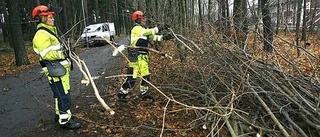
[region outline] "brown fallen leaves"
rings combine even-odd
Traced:
[[[28,57],[30,64],[27,65],[17,66],[16,67],[15,60],[16,62],[15,57],[13,52],[1,52],[0,57],[0,77],[9,74],[13,74],[17,72],[21,72],[22,71],[27,70],[37,65],[38,65],[38,60],[39,60],[37,56],[34,52],[31,47],[27,46],[27,51]]]

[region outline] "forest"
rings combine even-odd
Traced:
[[[155,108],[161,112],[151,111],[147,117],[141,119],[148,121],[150,113],[158,118],[154,125],[157,129],[147,128],[158,136],[229,136],[236,137],[240,136],[305,137],[315,137],[320,135],[320,50],[320,2],[316,0],[177,0],[38,0],[31,1],[24,0],[3,0],[0,4],[0,76],[10,74],[32,68],[37,63],[36,58],[30,57],[32,50],[32,41],[36,25],[31,18],[31,11],[38,4],[50,5],[61,12],[55,15],[55,21],[62,38],[71,42],[71,48],[80,48],[78,41],[84,27],[90,24],[105,22],[115,22],[117,38],[122,38],[129,34],[132,27],[131,14],[137,10],[143,11],[148,19],[147,26],[151,27],[163,25],[168,25],[175,37],[174,41],[162,42],[160,47],[153,47],[177,58],[169,63],[165,58],[155,59],[152,65],[152,72],[156,72],[153,77],[152,84],[161,99]],[[100,129],[103,134],[110,134],[114,131],[112,126],[102,126],[96,122],[79,132],[89,135],[93,135],[92,128]],[[139,135],[137,129],[132,129],[131,132]],[[115,88],[112,84],[106,89]],[[148,112],[139,112],[139,116]]]

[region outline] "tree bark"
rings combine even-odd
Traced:
[[[228,36],[227,31],[226,20],[227,22],[226,15],[226,5],[225,0],[220,0],[221,10],[220,8],[221,14],[221,18],[219,22],[221,23],[219,25],[221,26],[218,28],[222,28],[219,30],[223,32],[221,33],[226,35],[223,35],[223,38],[228,38],[225,36]]]
[[[115,25],[116,26],[121,26],[119,19],[120,21],[119,17],[120,18],[119,16],[118,5],[118,0],[113,0],[113,13],[114,11],[113,17]],[[121,27],[116,27],[116,34],[120,35],[121,31]]]
[[[300,48],[299,50],[300,46],[299,40],[300,36],[300,28],[301,16],[302,4],[302,0],[297,0],[297,7],[296,22],[296,39],[297,53],[299,57],[300,55]]]
[[[303,23],[302,28],[301,41],[306,41],[307,40],[306,31],[306,26],[307,28],[306,23],[307,19],[306,8],[306,0],[304,0],[303,6],[304,4],[303,11]]]
[[[198,0],[199,16],[199,24],[202,32],[204,32],[204,27],[203,18],[202,9],[201,4],[202,6],[201,0]]]
[[[187,19],[184,18],[184,12],[185,14],[184,8],[186,3],[183,3],[186,1],[182,0],[178,0],[180,1],[177,3],[179,8],[178,9],[178,13],[181,13],[178,15],[180,15],[178,19],[179,24],[178,25],[179,29],[180,28],[179,32],[182,34],[184,33],[184,29],[182,29],[186,27],[185,26],[183,22],[183,21]],[[181,44],[181,43],[176,42],[176,46],[178,50],[180,61],[182,62],[186,61],[186,50],[184,46],[182,45]]]
[[[281,15],[280,8],[280,0],[277,0],[277,17],[276,28],[276,32],[274,33],[279,34],[280,20]]]
[[[100,3],[99,5],[99,0],[95,0],[95,9],[96,21],[97,23],[101,23],[101,20],[99,8]]]
[[[311,0],[311,3],[314,3],[311,18],[309,31],[313,32],[314,30],[315,24],[314,26],[315,17],[317,12],[316,7],[317,9],[318,1],[316,0]]]
[[[68,14],[67,14],[69,10],[68,11],[66,0],[62,0],[61,2],[60,0],[60,3],[63,9],[62,10],[62,21],[61,26],[62,24],[61,28],[62,27],[61,31],[64,33],[68,31],[69,26],[68,25],[69,20],[68,19]]]
[[[209,24],[213,23],[212,22],[212,16],[213,8],[213,4],[212,0],[208,0],[208,10],[207,8],[208,13],[207,16]]]
[[[289,31],[288,28],[288,22],[289,16],[288,18],[289,11],[288,13],[289,9],[290,3],[289,5],[290,1],[291,0],[287,0],[287,1],[286,5],[287,3],[286,8],[287,13],[286,11],[285,22],[285,31],[284,29],[285,33],[286,36]]]
[[[271,52],[273,49],[273,30],[270,13],[268,0],[261,0],[261,9],[263,20],[262,18],[263,22],[263,29],[264,41],[263,39],[264,43],[264,50],[268,52]]]
[[[10,32],[9,36],[10,44],[14,49],[15,57],[16,61],[16,65],[19,66],[29,64],[29,62],[26,50],[24,43],[21,25],[20,14],[18,8],[19,10],[19,1],[15,0],[6,0],[8,11],[10,16],[8,16],[9,20],[9,27]]]
[[[247,1],[245,0],[238,0],[234,2],[234,21],[236,33],[236,44],[242,49],[246,48],[245,47],[245,42],[247,35],[248,28],[247,19]]]

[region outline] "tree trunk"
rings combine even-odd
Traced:
[[[259,29],[259,24],[260,20],[259,17],[259,13],[261,13],[260,10],[261,5],[262,4],[258,3],[256,6],[254,2],[251,7],[251,5],[249,5],[249,8],[251,12],[252,18],[254,25],[254,29],[256,33],[255,32],[254,39],[254,50],[256,50],[258,46],[258,42],[259,32],[260,34]],[[257,7],[256,9],[252,7]],[[259,2],[261,1],[257,1]]]
[[[247,35],[248,28],[247,19],[247,1],[245,0],[238,0],[234,2],[234,21],[236,33],[236,44],[238,44],[240,48],[244,50],[245,46],[245,42]]]
[[[67,14],[69,10],[66,9],[68,9],[67,7],[66,0],[64,0],[60,1],[60,3],[61,5],[59,6],[62,6],[63,10],[62,11],[62,27],[61,25],[62,29],[61,31],[64,33],[67,32],[69,27],[68,24],[69,20],[68,19],[68,14]]]
[[[185,13],[183,15],[185,20],[184,21],[184,25],[187,29],[189,26],[189,19],[190,15],[189,14],[190,12],[188,8],[188,4],[191,3],[186,0],[182,0],[184,1],[184,9]]]
[[[190,26],[195,27],[191,24],[195,24],[194,23],[196,19],[195,18],[195,8],[191,8],[191,12],[190,21]],[[195,7],[196,1],[191,1],[191,7]]]
[[[303,6],[304,4],[303,13],[303,21],[302,30],[301,41],[306,41],[307,40],[306,31],[306,26],[307,28],[306,23],[307,19],[306,8],[306,0],[304,0]]]
[[[10,40],[10,44],[14,49],[15,57],[16,61],[16,65],[19,66],[29,64],[29,62],[26,50],[24,43],[21,25],[20,14],[18,8],[19,10],[19,1],[15,0],[6,0],[7,4],[8,11],[10,16],[8,16],[9,20],[9,26],[10,30],[9,34]]]
[[[121,26],[119,17],[118,6],[118,1],[117,0],[113,0],[113,13],[114,11],[113,17],[115,26]],[[116,34],[119,35],[120,35],[121,31],[121,27],[116,27]]]
[[[85,9],[83,9],[84,11],[84,16],[86,19],[84,21],[87,26],[89,23],[89,17],[88,8],[88,4],[87,0],[82,0],[83,2],[83,7],[81,7]]]
[[[309,31],[312,32],[314,31],[314,27],[315,27],[314,23],[316,14],[317,13],[317,9],[316,9],[318,4],[318,0],[312,0],[311,3],[314,3],[313,7],[314,5],[312,12],[310,24]]]
[[[208,0],[208,10],[207,8],[208,13],[207,16],[209,24],[213,23],[212,22],[212,16],[213,8],[213,4],[212,0]]]
[[[168,23],[173,24],[174,22],[173,18],[176,17],[175,13],[173,12],[173,8],[174,9],[176,5],[174,5],[174,1],[173,0],[169,0],[168,3],[168,7],[165,13],[164,12],[165,17],[161,20]],[[164,6],[166,6],[165,4]],[[171,19],[173,20],[170,20]]]
[[[311,14],[311,18],[310,23],[309,31],[312,32],[314,31],[314,21],[316,13],[317,9],[316,11],[317,4],[317,0],[315,1],[316,0],[311,0],[311,3],[314,3],[313,7],[314,5],[312,12],[309,14]],[[316,2],[313,2],[314,1]]]
[[[271,18],[269,9],[269,5],[268,0],[261,0],[261,9],[263,20],[262,18],[263,22],[263,29],[264,33],[263,31],[264,39],[264,50],[268,52],[271,52],[273,49],[273,32]]]
[[[280,8],[280,0],[277,0],[277,17],[276,28],[276,32],[274,33],[279,34],[280,20],[281,15]]]
[[[289,12],[290,0],[287,0],[286,12],[285,19],[285,31],[284,29],[285,33],[286,36],[289,31],[288,26],[288,18],[289,20],[288,15],[289,14],[288,10]]]
[[[204,27],[203,18],[202,9],[201,4],[202,6],[201,0],[198,0],[199,16],[199,24],[202,32],[204,32]]]
[[[296,18],[297,16],[296,21],[296,39],[297,53],[299,57],[300,55],[300,48],[299,50],[300,46],[299,42],[300,34],[300,28],[301,16],[302,4],[302,0],[297,0],[297,7],[298,5],[297,11]]]
[[[229,36],[229,35],[225,33],[227,33],[226,20],[227,22],[226,17],[226,5],[225,0],[220,0],[221,10],[220,8],[221,14],[221,18],[219,22],[220,22],[220,27],[219,27],[222,34],[226,34],[222,36],[224,37],[222,38],[228,38],[225,36]]]
[[[100,12],[99,11],[99,7],[100,3],[99,5],[99,0],[95,0],[95,9],[96,21],[97,23],[101,23]]]
[[[178,0],[180,1],[177,3],[179,8],[178,9],[178,13],[180,13],[178,19],[179,25],[178,23],[178,28],[180,28],[179,32],[182,34],[183,34],[184,30],[183,28],[185,28],[184,25],[183,21],[187,19],[184,18],[184,12],[185,14],[184,8],[186,3],[183,3],[186,1],[182,0]],[[185,47],[178,42],[176,42],[176,45],[178,50],[180,61],[182,62],[186,61],[186,51]]]

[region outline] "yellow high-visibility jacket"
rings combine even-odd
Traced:
[[[64,48],[62,44],[59,41],[57,37],[51,34],[47,31],[42,29],[39,29],[34,36],[33,41],[33,49],[40,57],[40,61],[45,60],[61,60],[60,63],[65,67],[67,71],[66,74],[60,77],[50,77],[47,68],[43,66],[42,67],[43,72],[47,75],[49,82],[56,82],[60,80],[61,80],[64,88],[64,91],[67,92],[70,88],[70,83],[69,79],[71,63],[70,60],[66,59],[66,57],[64,53]],[[43,23],[39,23],[37,26],[37,29],[41,27],[45,27],[51,31],[55,34],[57,34],[57,30],[55,26],[50,26]]]
[[[158,29],[157,27],[151,28],[145,28],[140,25],[135,25],[131,31],[130,47],[131,46],[136,46],[147,47],[148,45],[148,38],[149,40],[158,41],[162,41],[162,35],[156,35],[157,32],[158,34]],[[139,39],[139,43],[138,41]]]
[[[56,37],[45,30],[40,29],[40,30],[37,31],[33,39],[33,48],[36,53],[40,56],[40,60],[59,60],[64,59],[66,58],[63,52],[63,47],[60,43],[58,39]],[[38,24],[37,29],[41,27],[44,27],[50,30],[54,33],[57,34],[56,27],[47,25],[43,23],[39,23],[41,24]]]

